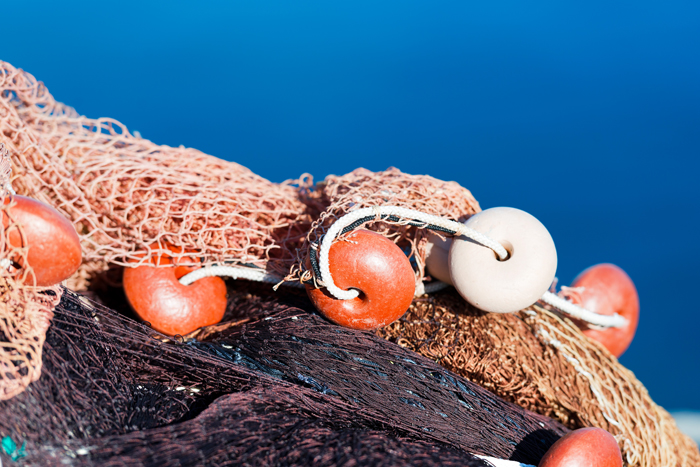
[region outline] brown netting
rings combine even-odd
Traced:
[[[229,291],[234,303],[255,304],[243,309],[233,305],[228,316],[248,316],[250,323],[229,326],[210,334],[208,342],[173,340],[70,291],[64,291],[46,339],[42,377],[26,391],[9,401],[0,402],[0,437],[10,437],[17,446],[24,445],[24,465],[306,465],[311,458],[321,465],[391,465],[429,465],[445,456],[445,465],[487,465],[471,456],[479,454],[536,464],[551,444],[568,431],[562,424],[509,403],[429,360],[370,333],[339,328],[308,311],[285,304],[292,301],[312,307],[303,296],[270,298],[269,286],[262,296],[247,284],[236,283]],[[2,462],[14,453],[0,452]],[[405,447],[405,454],[390,452]]]
[[[3,270],[0,276],[0,400],[7,400],[22,392],[31,383],[41,376],[42,352],[46,331],[53,315],[52,311],[60,296],[60,289],[55,288],[39,291],[18,282]]]
[[[377,435],[385,447],[403,438],[537,463],[542,450],[528,451],[535,423],[554,423],[525,412],[527,430],[512,420],[514,409],[474,388],[466,392],[454,381],[465,382],[393,344],[329,325],[313,315],[297,320],[255,294],[232,294],[228,303],[240,312],[226,315],[239,325],[224,324],[195,333],[198,340],[219,340],[209,347],[156,341],[149,330],[66,292],[44,353],[44,377],[11,401],[0,403],[0,434],[24,438],[37,457],[33,463],[83,461],[84,440],[94,441],[94,459],[113,459],[123,446],[132,446],[145,464],[176,462],[177,453],[163,461],[133,430],[153,430],[165,451],[183,445],[183,438],[220,425],[222,409],[200,412],[222,394],[250,392],[233,399],[250,408],[254,399],[277,406],[279,416],[291,424],[312,422],[337,434],[347,427],[371,437]],[[173,246],[184,256],[209,264],[224,262],[261,268],[292,280],[307,279],[306,256],[333,221],[351,210],[371,206],[399,206],[461,221],[480,210],[471,193],[457,184],[393,169],[376,173],[361,169],[343,176],[330,176],[313,187],[309,177],[281,184],[270,183],[236,163],[222,161],[192,149],[159,146],[132,134],[120,123],[110,119],[89,119],[57,101],[30,75],[0,61],[0,142],[7,144],[14,166],[13,185],[17,192],[47,202],[72,220],[80,235],[85,261],[68,286],[83,291],[98,273],[115,265],[135,266]],[[650,467],[700,465],[697,446],[678,431],[671,417],[651,400],[643,386],[606,351],[588,339],[569,322],[537,306],[513,315],[486,315],[467,306],[453,291],[416,299],[406,316],[378,334],[429,358],[521,406],[559,420],[570,427],[597,425],[617,435],[628,465]],[[16,394],[39,376],[43,339],[60,289],[41,291],[30,288],[31,270],[15,267],[27,251],[3,247],[0,256],[0,371],[0,399]],[[370,222],[370,228],[394,240],[412,258],[419,293],[423,285],[426,231],[400,222]],[[478,416],[459,414],[456,430],[442,420],[455,407],[483,407],[486,400],[495,405]],[[411,379],[385,384],[384,376],[403,377],[394,360],[376,360],[390,355],[413,355],[405,374]],[[260,434],[249,428],[253,407],[238,418],[253,441],[276,435],[260,422]],[[360,358],[377,365],[345,360],[330,368],[328,351],[343,356],[361,349]],[[191,460],[215,452],[194,438],[188,452]],[[333,416],[298,412],[311,398],[320,414],[333,406]],[[335,437],[338,457],[354,435]],[[387,407],[375,391],[375,384],[390,396]],[[308,310],[308,302],[297,296],[291,302]],[[334,381],[331,369],[347,376]],[[563,428],[551,424],[552,433],[564,433]],[[365,396],[353,401],[351,393],[358,391]],[[506,431],[491,424],[499,419]],[[115,444],[98,442],[108,436]],[[503,421],[500,410],[512,419]]]
[[[654,403],[644,386],[601,345],[585,337],[572,322],[538,306],[513,314],[485,313],[470,306],[453,290],[417,300],[400,320],[380,330],[377,334],[425,356],[447,368],[477,383],[503,398],[534,411],[559,420],[571,428],[594,426],[603,428],[616,436],[627,465],[642,466],[700,466],[700,456],[697,445],[679,430],[669,413]]]
[[[11,174],[8,155],[2,143],[0,143],[0,204],[0,219],[2,219],[2,232],[0,236],[0,400],[7,400],[20,393],[31,383],[39,378],[41,373],[42,352],[46,331],[53,315],[52,311],[60,298],[60,288],[56,287],[40,290],[33,287],[34,277],[30,267],[19,267],[26,264],[27,247],[10,243],[10,233],[15,232],[21,240],[24,236],[22,226],[16,223],[9,211],[14,205],[9,190],[9,178]]]
[[[71,219],[80,235],[83,249],[83,266],[70,285],[83,290],[93,275],[113,264],[126,265],[129,261],[144,262],[168,245],[186,249],[176,255],[208,264],[225,261],[233,264],[254,266],[285,275],[294,259],[293,252],[308,231],[311,219],[298,194],[308,182],[307,177],[295,182],[273,184],[238,164],[221,160],[189,148],[160,146],[131,134],[124,125],[110,118],[92,119],[77,114],[73,109],[55,101],[44,85],[31,75],[0,61],[0,136],[9,149],[14,166],[14,188],[17,192],[46,202]],[[301,190],[291,183],[302,184]]]
[[[407,175],[394,167],[382,172],[374,172],[361,168],[343,176],[329,175],[324,181],[317,183],[313,192],[305,198],[308,205],[321,212],[314,222],[298,255],[298,259],[286,280],[310,279],[311,273],[305,268],[310,246],[315,248],[320,239],[334,221],[351,211],[357,209],[376,206],[394,206],[407,208],[434,215],[459,221],[463,221],[480,210],[479,205],[470,192],[455,182],[448,182],[436,179],[427,175]],[[371,223],[371,229],[391,239],[406,251],[411,259],[415,262],[417,292],[421,292],[425,276],[425,249],[427,242],[427,231],[406,225],[405,221],[394,222],[383,221]]]

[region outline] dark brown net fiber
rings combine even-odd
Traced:
[[[398,465],[413,465],[407,454],[391,454],[402,444],[419,465],[445,457],[445,465],[482,465],[467,453],[514,459],[535,464],[551,444],[567,430],[562,425],[497,398],[484,389],[448,371],[433,362],[374,335],[340,328],[309,312],[284,303],[310,306],[301,295],[273,301],[250,292],[246,283],[238,282],[231,288],[232,303],[257,303],[254,307],[242,310],[231,309],[228,316],[247,315],[251,322],[221,329],[208,335],[209,342],[169,340],[115,312],[66,290],[58,306],[44,346],[42,377],[21,394],[0,404],[0,435],[26,445],[24,465],[58,465],[62,463],[130,465],[304,465],[311,456],[323,465],[358,465],[377,459],[378,465],[388,465],[393,455]]]
[[[95,439],[89,445],[79,442],[69,442],[70,448],[79,453],[73,458],[62,453],[50,458],[52,462],[68,460],[75,465],[172,465],[174,453],[182,461],[179,465],[202,465],[225,466],[253,465],[266,466],[370,466],[488,466],[485,462],[441,443],[429,442],[392,435],[388,431],[374,430],[337,422],[332,419],[334,411],[320,404],[315,407],[302,397],[272,389],[256,389],[224,396],[214,402],[195,418],[172,426]],[[50,450],[43,450],[42,455],[52,454]]]
[[[35,465],[57,463],[172,465],[229,459],[261,465],[259,446],[268,446],[270,463],[303,464],[310,456],[329,465],[371,463],[398,443],[410,445],[415,459],[433,459],[436,454],[473,463],[467,451],[535,463],[553,439],[567,430],[559,424],[501,401],[467,379],[524,408],[555,418],[569,427],[600,426],[616,435],[628,466],[700,466],[697,446],[680,433],[668,413],[652,402],[643,385],[609,353],[579,332],[571,322],[537,306],[513,315],[486,315],[469,307],[453,291],[416,299],[405,317],[376,336],[331,326],[312,313],[307,298],[280,290],[274,299],[269,287],[229,281],[229,309],[224,323],[191,334],[202,342],[168,340],[112,311],[58,288],[42,291],[31,287],[31,269],[15,269],[27,251],[2,244],[0,259],[0,400],[15,397],[0,404],[0,434],[27,444],[25,462]],[[192,149],[160,146],[130,133],[124,125],[109,118],[89,119],[55,100],[35,77],[0,61],[0,141],[8,148],[14,169],[12,184],[18,192],[48,203],[70,218],[80,234],[85,261],[68,287],[98,294],[121,281],[121,267],[133,267],[176,246],[177,254],[207,264],[221,263],[260,268],[294,280],[309,278],[305,260],[313,246],[335,220],[361,207],[399,206],[462,221],[481,209],[469,191],[455,183],[391,169],[376,173],[361,169],[312,185],[308,177],[282,184],[271,183],[237,164],[220,160]],[[412,259],[419,293],[423,290],[426,232],[403,221],[371,221],[368,227],[394,240]],[[113,308],[128,315],[120,288],[100,297]],[[7,190],[8,164],[0,164],[0,189]],[[369,440],[366,448],[346,449],[361,438]],[[7,229],[22,229],[10,220],[0,241],[7,238]],[[321,455],[320,440],[329,448]]]
[[[696,444],[679,430],[669,414],[653,402],[644,386],[602,346],[586,338],[573,323],[538,306],[513,314],[484,313],[468,305],[452,290],[414,301],[407,314],[391,325],[379,330],[377,334],[421,354],[518,405],[559,420],[571,428],[594,426],[604,428],[616,436],[627,465],[654,466],[700,466],[700,455]]]

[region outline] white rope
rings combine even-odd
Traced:
[[[260,282],[272,283],[276,284],[284,280],[281,277],[269,274],[261,269],[257,269],[229,266],[211,266],[209,267],[201,268],[191,272],[180,278],[179,282],[184,285],[189,285],[198,280],[207,277],[221,276],[226,277],[230,277],[234,279],[242,279]],[[289,286],[302,288],[304,285],[298,282],[288,283]]]
[[[495,467],[536,467],[531,465],[527,464],[520,463],[515,461],[500,459],[488,456],[478,455],[473,456],[486,461],[493,465]]]
[[[265,273],[262,269],[257,269],[229,266],[220,266],[216,265],[198,269],[187,274],[181,277],[178,281],[183,285],[190,285],[200,279],[207,277],[229,277],[235,279],[240,279],[277,284],[283,281],[285,278]],[[423,293],[428,294],[434,293],[450,286],[442,281],[434,281],[425,285]],[[283,285],[298,288],[304,288],[303,284],[299,282],[284,282]],[[4,259],[0,261],[0,267],[4,266]],[[11,264],[8,259],[7,266]]]
[[[456,232],[456,236],[463,235],[495,251],[502,261],[508,257],[508,251],[501,245],[485,235],[465,226],[464,224],[437,216],[410,209],[394,206],[376,206],[356,210],[349,213],[334,222],[323,238],[319,251],[319,267],[321,275],[321,282],[333,297],[343,300],[350,300],[360,295],[356,289],[345,290],[341,289],[334,284],[329,265],[329,253],[333,242],[344,228],[363,218],[373,216],[378,220],[383,216],[395,216],[402,219],[413,220],[438,226]]]
[[[333,224],[324,236],[318,251],[318,263],[321,276],[319,281],[336,299],[347,300],[355,298],[360,295],[356,289],[344,290],[335,285],[330,271],[329,260],[330,249],[334,241],[346,227],[364,218],[373,217],[378,221],[383,216],[394,216],[405,221],[417,221],[429,225],[433,225],[455,232],[455,236],[465,236],[493,250],[503,260],[507,258],[508,252],[502,245],[483,234],[465,226],[464,224],[437,216],[406,208],[394,206],[376,206],[356,210],[344,215]],[[196,270],[182,277],[179,281],[184,285],[189,285],[198,280],[205,277],[221,276],[277,284],[283,281],[282,277],[268,274],[261,269],[257,269],[229,266],[211,266]],[[625,318],[617,314],[611,316],[598,314],[578,306],[550,292],[545,292],[540,300],[573,317],[602,328],[623,327],[628,323]],[[436,281],[424,285],[423,293],[433,293],[448,287],[444,282]],[[286,282],[285,285],[302,288],[303,284],[296,282]]]
[[[625,318],[617,314],[611,315],[603,315],[590,311],[575,304],[553,293],[546,291],[540,300],[552,306],[573,317],[584,321],[592,325],[607,328],[615,327],[616,328],[623,327],[629,323]]]

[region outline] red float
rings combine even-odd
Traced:
[[[26,261],[28,265],[20,264],[16,265],[22,268],[28,266],[32,268],[36,286],[46,287],[59,283],[68,278],[76,272],[82,261],[82,254],[79,237],[74,227],[70,221],[54,208],[40,201],[20,195],[14,195],[5,198],[4,204],[12,203],[7,212],[14,222],[22,226],[23,238],[17,228],[11,228],[8,237],[10,248],[28,247]],[[7,215],[3,214],[2,224],[6,229],[10,224],[10,220]]]
[[[333,244],[329,253],[329,266],[334,283],[341,289],[356,289],[360,291],[359,297],[348,300],[339,300],[330,295],[325,289],[317,289],[307,284],[307,293],[315,306],[328,320],[345,327],[363,330],[371,330],[390,324],[406,312],[412,301],[415,291],[415,276],[409,260],[400,248],[390,240],[376,233],[364,230],[359,230],[350,234],[345,241],[339,241]]]
[[[167,335],[186,334],[204,326],[212,325],[221,321],[226,310],[226,284],[220,277],[209,277],[198,280],[190,285],[183,285],[177,280],[198,267],[189,265],[175,264],[171,257],[161,257],[157,263],[154,259],[154,264],[167,265],[174,264],[174,267],[157,267],[146,265],[124,269],[123,286],[129,302],[140,318],[150,323],[153,329]]]
[[[568,291],[567,296],[573,302],[593,312],[603,315],[612,315],[616,313],[627,319],[628,324],[620,328],[595,329],[586,326],[582,323],[577,323],[588,337],[602,344],[614,355],[619,358],[629,346],[634,337],[638,323],[639,315],[639,301],[637,291],[631,279],[621,268],[612,264],[599,264],[591,267],[582,272],[574,281],[570,287],[575,288],[583,288],[579,291]]]
[[[541,460],[537,467],[623,467],[623,462],[621,453],[616,440],[608,431],[598,428],[582,428],[570,432],[553,444]]]

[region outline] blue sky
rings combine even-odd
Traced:
[[[613,262],[626,269],[639,288],[642,310],[638,335],[622,361],[643,381],[656,401],[667,408],[700,410],[696,389],[700,383],[700,315],[695,297],[700,251],[695,237],[700,225],[700,190],[696,179],[700,168],[700,3],[688,1],[584,2],[418,2],[414,1],[356,2],[59,2],[35,1],[28,8],[18,1],[4,6],[0,58],[28,71],[45,82],[55,97],[91,117],[112,116],[156,143],[188,146],[242,164],[276,182],[310,172],[319,180],[329,173],[342,174],[361,166],[378,171],[394,165],[404,171],[457,181],[471,190],[483,207],[512,206],[531,212],[550,229],[558,249],[560,282],[567,285],[580,270],[599,262]]]

